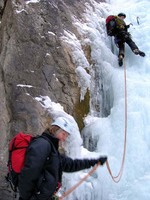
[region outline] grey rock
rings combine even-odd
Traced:
[[[0,125],[1,129],[0,134],[0,173],[0,196],[0,200],[12,199],[12,193],[10,193],[4,178],[7,170],[6,165],[7,165],[8,149],[8,142],[17,132],[22,131],[26,133],[40,134],[47,126],[51,119],[47,112],[34,98],[41,96],[48,96],[53,101],[61,104],[66,112],[72,115],[77,119],[76,104],[79,104],[80,94],[80,90],[77,83],[75,70],[76,66],[71,57],[68,47],[63,44],[60,38],[64,33],[65,30],[72,32],[78,37],[81,37],[76,28],[72,23],[72,18],[73,14],[77,18],[81,18],[84,10],[84,4],[91,1],[81,0],[42,0],[38,3],[26,3],[26,0],[0,0],[0,75],[0,113]],[[33,86],[31,87],[24,87],[26,86]]]

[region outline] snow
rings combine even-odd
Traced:
[[[48,31],[48,34],[55,36],[57,35],[53,32],[49,31]]]
[[[120,182],[116,183],[112,180],[106,166],[100,168],[79,187],[65,199],[78,200],[150,200],[150,111],[150,58],[150,33],[149,18],[150,4],[150,0],[111,0],[106,3],[98,3],[92,0],[92,6],[86,3],[86,12],[84,15],[85,20],[82,22],[75,19],[74,24],[80,31],[81,37],[80,41],[73,33],[66,31],[64,36],[61,37],[62,41],[71,50],[73,61],[76,66],[76,72],[78,80],[78,84],[81,90],[81,99],[83,99],[87,89],[89,89],[91,94],[90,114],[84,120],[85,126],[82,132],[84,142],[88,147],[91,137],[93,142],[93,152],[88,151],[83,146],[78,127],[73,117],[64,112],[63,108],[60,104],[52,102],[48,97],[38,97],[36,98],[44,108],[49,110],[53,119],[59,116],[64,116],[71,120],[74,125],[74,133],[65,145],[67,154],[72,157],[89,158],[101,155],[107,155],[112,173],[116,176],[120,169],[123,156],[125,135],[127,133],[125,164],[123,169],[123,173]],[[117,47],[113,45],[113,40],[106,35],[105,22],[107,15],[112,14],[116,15],[120,12],[125,12],[127,16],[126,20],[127,24],[133,23],[129,30],[137,46],[147,54],[145,58],[134,55],[129,48],[126,44],[125,66],[119,67],[117,61],[117,55],[118,51]],[[63,185],[61,192],[65,191],[78,182],[89,170],[85,170],[77,173],[64,174]],[[91,60],[93,64],[90,65],[83,52],[81,45],[90,45],[91,49]],[[101,108],[105,107],[110,111],[102,116],[102,109],[96,110],[96,104]],[[125,132],[125,110],[127,105],[127,132]],[[127,91],[127,104],[125,101],[125,91]],[[125,71],[126,73],[126,82],[127,84],[125,88]],[[139,24],[136,21],[138,16]],[[100,95],[103,91],[103,97]]]
[[[28,14],[26,10],[24,9],[20,9],[22,10],[16,10],[17,15],[18,14],[24,12]]]
[[[66,152],[69,156],[74,157],[72,158],[79,157],[80,155],[80,146],[82,145],[82,141],[79,130],[78,126],[76,122],[73,117],[68,114],[64,111],[62,106],[58,103],[52,102],[48,96],[41,96],[39,97],[35,97],[35,98],[50,114],[52,119],[54,120],[58,117],[63,116],[61,117],[66,117],[72,124],[73,126],[74,134],[71,135],[69,139],[70,141],[68,142],[67,140],[63,145],[62,143],[62,147],[65,146]]]
[[[25,2],[27,3],[25,4],[33,3],[37,3],[41,1],[39,0],[29,0]]]
[[[77,75],[78,82],[78,86],[81,88],[81,95],[80,100],[84,100],[84,97],[86,93],[87,89],[90,89],[90,80],[91,76],[87,73],[85,69],[80,66],[78,67],[77,67],[75,71]]]
[[[70,32],[64,31],[65,35],[61,37],[62,43],[65,43],[65,47],[66,45],[71,51],[69,52],[73,54],[71,55],[74,63],[75,63],[76,66],[82,66],[84,68],[88,68],[89,66],[89,64],[86,58],[82,49],[82,47],[79,40],[77,39],[76,35]]]
[[[25,87],[30,88],[34,86],[28,85],[19,84],[16,86],[21,87]]]

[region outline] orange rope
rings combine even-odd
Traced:
[[[108,161],[106,161],[106,165],[110,175],[112,178],[114,182],[118,183],[120,180],[122,176],[123,172],[124,165],[125,161],[126,151],[127,135],[127,89],[126,74],[126,66],[124,62],[124,75],[125,89],[124,87],[125,95],[125,123],[124,138],[124,148],[122,160],[121,167],[119,172],[117,176],[113,176],[109,165]]]
[[[59,200],[62,200],[63,199],[67,196],[72,192],[80,185],[91,175],[93,174],[100,165],[100,163],[97,164],[90,170],[88,174],[81,179],[78,183],[73,186],[67,191],[63,193],[61,197],[59,197]]]
[[[125,123],[124,138],[125,136],[124,141],[124,147],[122,160],[121,167],[117,176],[113,176],[110,166],[108,162],[109,161],[106,161],[106,165],[110,175],[112,178],[114,182],[118,183],[121,179],[123,172],[125,160],[126,152],[127,135],[127,90],[126,73],[126,66],[124,62],[124,75],[125,87],[124,92],[125,90]],[[94,173],[100,164],[99,162],[98,164],[94,166],[88,174],[84,177],[76,184],[67,191],[63,193],[61,197],[59,197],[59,200],[62,200],[72,192],[81,184],[93,173]]]

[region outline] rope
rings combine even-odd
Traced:
[[[110,175],[112,179],[115,183],[118,183],[121,179],[123,172],[125,160],[126,152],[127,135],[127,90],[126,73],[126,65],[124,61],[124,79],[125,85],[123,86],[125,86],[124,90],[125,96],[125,122],[124,139],[124,147],[122,161],[121,166],[119,172],[117,176],[113,176],[110,166],[108,161],[106,161],[106,165]],[[58,198],[58,200],[62,200],[71,193],[80,185],[92,174],[95,172],[98,167],[99,167],[100,163],[99,163],[93,167],[86,176],[81,179],[78,183],[73,186],[67,191],[63,193],[61,197]]]
[[[59,200],[62,200],[71,193],[80,185],[90,176],[93,174],[100,165],[100,163],[97,164],[90,170],[88,174],[81,179],[78,183],[73,186],[67,191],[63,193],[61,197],[59,197]]]
[[[113,176],[112,172],[110,168],[110,166],[108,162],[109,161],[106,161],[106,165],[110,175],[114,182],[118,183],[121,179],[123,172],[125,160],[126,152],[127,135],[127,89],[126,74],[126,65],[124,61],[124,80],[125,84],[124,85],[125,89],[124,87],[125,102],[125,123],[124,138],[124,147],[122,161],[121,165],[120,170],[117,176]]]

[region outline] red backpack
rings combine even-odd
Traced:
[[[18,176],[22,169],[24,165],[26,152],[27,148],[28,147],[30,143],[35,137],[29,134],[26,134],[21,132],[14,136],[10,142],[9,147],[9,151],[8,168],[8,173],[6,178],[9,182],[14,192],[18,191],[17,190],[18,182]]]
[[[107,17],[106,20],[106,27],[107,35],[112,36],[116,35],[115,34],[116,29],[116,25],[115,16],[113,15],[111,15]]]

